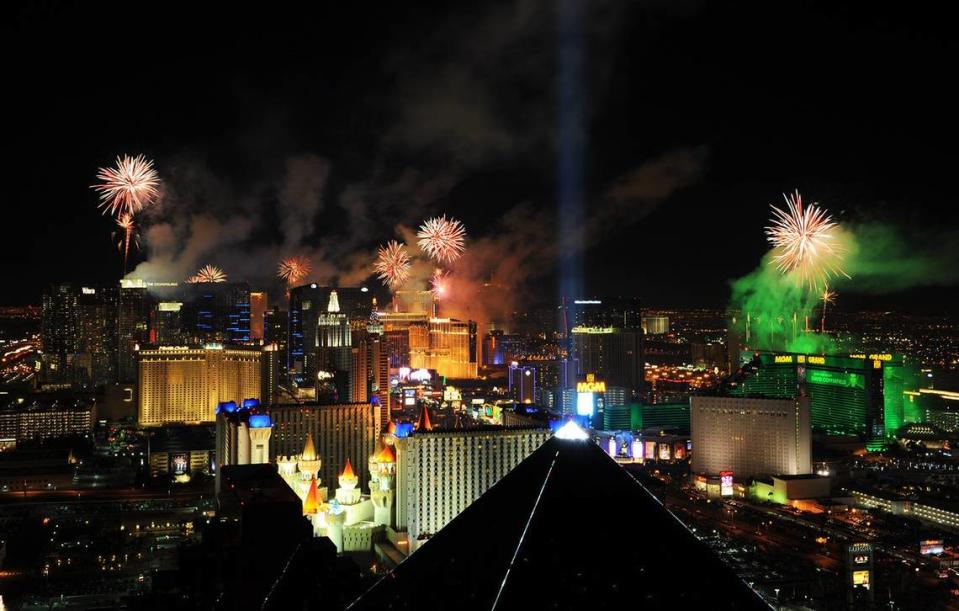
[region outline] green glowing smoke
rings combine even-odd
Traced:
[[[803,285],[794,276],[781,274],[771,262],[771,255],[767,254],[757,269],[743,277],[732,282],[731,308],[742,312],[735,323],[743,340],[751,348],[812,353],[827,351],[832,345],[832,340],[828,336],[805,331],[807,316],[810,328],[817,328],[819,321],[817,315],[819,304],[819,294]]]
[[[953,245],[959,237],[953,233],[937,231],[933,228],[925,228],[920,232],[911,232],[882,223],[870,223],[856,226],[841,235],[847,250],[846,269],[852,278],[842,284],[850,291],[869,293],[889,293],[921,286],[942,286],[955,285],[959,280],[959,258]]]
[[[844,251],[844,269],[850,278],[841,276],[830,278],[829,289],[862,293],[889,293],[921,286],[952,285],[959,283],[959,254],[951,247],[959,236],[939,233],[925,229],[920,233],[910,234],[904,230],[885,223],[871,223],[836,229],[836,236]],[[811,353],[828,352],[835,348],[833,339],[827,335],[804,330],[807,315],[810,329],[819,329],[822,304],[820,300],[821,291],[803,286],[795,277],[781,274],[771,262],[771,254],[767,253],[757,269],[731,283],[731,309],[740,313],[733,324],[743,340],[750,348]]]

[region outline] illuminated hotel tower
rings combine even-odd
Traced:
[[[396,439],[396,531],[407,531],[410,552],[415,551],[423,542],[442,528],[520,462],[550,437],[550,429],[485,427],[474,429],[455,429],[431,430],[428,412],[424,407],[417,431],[409,437]]]
[[[162,346],[154,349],[144,349],[137,352],[139,389],[138,396],[138,421],[141,426],[161,426],[168,423],[214,423],[217,405],[224,402],[240,403],[246,399],[259,397],[261,390],[261,354],[260,349],[211,347],[203,348],[173,347]]]

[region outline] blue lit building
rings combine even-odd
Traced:
[[[250,286],[244,282],[224,282],[222,283],[201,283],[189,284],[184,287],[183,302],[181,313],[185,336],[198,343],[220,342],[227,343],[248,343],[251,337],[250,312]]]

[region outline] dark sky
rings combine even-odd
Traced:
[[[311,7],[194,3],[79,3],[34,3],[10,12],[0,28],[6,119],[0,145],[5,209],[2,303],[36,303],[45,283],[64,280],[110,281],[121,272],[109,220],[100,215],[90,188],[97,169],[121,153],[143,153],[155,159],[160,174],[177,192],[163,211],[180,219],[200,210],[219,218],[249,218],[252,225],[220,232],[239,236],[198,256],[256,276],[232,251],[284,253],[291,247],[318,248],[328,265],[354,268],[363,251],[394,236],[394,227],[437,212],[463,219],[473,237],[495,237],[516,209],[541,212],[543,240],[554,237],[558,189],[558,2],[488,2],[469,9],[450,3],[311,3]],[[763,253],[768,206],[794,187],[831,209],[842,221],[891,223],[921,250],[954,250],[946,240],[958,226],[953,194],[957,161],[954,80],[957,46],[948,14],[909,13],[905,4],[886,14],[870,4],[846,9],[832,2],[594,2],[582,14],[582,199],[586,215],[610,219],[584,243],[585,292],[639,294],[649,305],[724,305],[729,280],[755,269]],[[953,311],[957,291],[943,286],[882,295],[846,293],[843,306]],[[300,236],[284,233],[284,201],[298,161],[325,174]],[[610,194],[643,167],[679,155],[683,176],[671,182],[672,165],[657,196],[620,201]],[[521,277],[526,295],[556,295],[557,273],[539,262]],[[269,277],[275,263],[266,261],[260,276]],[[144,228],[163,219],[143,218]]]

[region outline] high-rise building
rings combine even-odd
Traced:
[[[263,405],[271,405],[280,401],[280,388],[283,383],[282,376],[285,367],[285,363],[279,350],[277,345],[271,343],[263,346],[261,364],[262,368],[261,375],[261,380],[262,390],[259,396],[260,400]]]
[[[456,379],[472,379],[478,376],[478,356],[476,330],[476,323],[472,321],[463,321],[445,318],[430,318],[426,324],[411,324],[409,328],[410,356],[410,367],[414,369],[433,369],[443,376]]]
[[[182,302],[174,301],[162,301],[157,303],[155,315],[156,343],[159,345],[182,345],[187,342],[187,338],[183,331],[182,308]]]
[[[68,385],[73,383],[73,361],[78,348],[78,292],[72,284],[53,285],[43,294],[41,316],[41,345],[43,353],[44,381],[51,384]]]
[[[390,368],[411,367],[411,351],[412,351],[410,330],[411,326],[424,327],[428,324],[429,316],[424,313],[378,312],[378,322],[382,327],[389,357],[389,364]],[[421,333],[416,336],[418,343],[417,350],[424,349],[428,342]]]
[[[43,351],[42,361],[44,366],[43,381],[47,384],[85,388],[99,387],[115,382],[117,378],[117,323],[118,291],[112,287],[81,286],[70,284],[53,285],[44,293],[42,305],[41,339]]]
[[[567,318],[567,324],[573,327],[579,326],[586,327],[613,327],[621,329],[642,329],[642,319],[639,299],[634,297],[599,298],[575,299],[568,307]]]
[[[315,363],[311,363],[308,354],[306,361],[309,369],[317,373],[326,372],[330,374],[337,388],[337,396],[344,402],[351,402],[352,356],[352,337],[350,320],[346,314],[340,311],[337,290],[331,290],[329,296],[325,311],[318,315],[316,332]]]
[[[645,373],[641,330],[612,327],[591,327],[579,326],[572,329],[572,337],[573,355],[580,375],[593,374],[599,379],[604,380],[607,385],[627,388],[634,397],[642,396]]]
[[[168,423],[195,423],[214,422],[217,404],[232,401],[239,404],[248,399],[257,399],[261,391],[261,352],[258,348],[222,347],[191,348],[190,347],[160,347],[140,350],[137,354],[139,388],[138,393],[138,421],[141,426],[161,426]]]
[[[246,343],[251,340],[250,288],[246,282],[225,282],[217,283],[203,282],[187,284],[183,290],[183,300],[182,315],[184,331],[192,341],[200,344],[215,342]]]
[[[304,374],[305,379],[315,379],[316,369],[312,361],[317,343],[316,331],[319,316],[325,312],[330,300],[330,293],[335,290],[340,311],[349,319],[365,319],[369,317],[372,307],[373,298],[371,292],[365,287],[326,287],[315,284],[308,284],[291,289],[289,301],[289,318],[288,331],[289,367]]]
[[[342,404],[318,405],[314,404],[274,405],[269,411],[273,424],[273,435],[271,445],[272,458],[279,456],[294,456],[301,452],[308,435],[312,437],[318,454],[323,464],[319,471],[320,479],[328,483],[336,481],[338,468],[346,463],[347,458],[355,460],[360,483],[367,482],[368,475],[364,457],[370,456],[373,452],[378,435],[375,429],[375,408],[369,403],[347,403]]]
[[[370,386],[371,382],[370,373],[370,349],[369,344],[371,338],[367,328],[367,321],[360,320],[351,322],[351,336],[349,376],[350,380],[349,397],[349,402],[370,402]]]
[[[251,340],[263,340],[265,331],[264,327],[265,321],[265,316],[268,309],[268,297],[266,293],[261,291],[250,292],[250,336]]]
[[[83,387],[100,387],[117,382],[117,334],[119,289],[115,287],[84,287],[80,288],[77,304],[78,316],[78,352],[75,364],[76,383]]]
[[[150,343],[150,321],[154,300],[143,281],[127,280],[121,280],[118,321],[118,365],[119,379],[120,383],[131,383],[137,380],[137,352],[140,346]]]
[[[288,313],[275,305],[271,310],[267,311],[265,316],[263,341],[265,345],[276,345],[276,356],[279,360],[278,373],[279,384],[286,384],[286,376],[289,365],[289,356],[288,343],[289,339],[288,328]]]
[[[390,420],[390,371],[389,354],[383,328],[376,315],[372,315],[365,338],[367,353],[367,368],[369,383],[369,398],[372,404],[379,409],[376,428],[379,434]]]
[[[441,529],[550,437],[549,429],[524,429],[493,427],[473,429],[439,430],[428,431],[421,429],[409,437],[395,439],[396,457],[396,530],[407,531],[410,551],[415,551],[423,542]]]
[[[811,472],[811,437],[809,400],[804,397],[785,399],[772,399],[712,396],[693,396],[690,409],[692,449],[691,467],[693,472],[714,475],[729,471],[736,477],[807,474]]]
[[[509,371],[509,387],[510,397],[515,401],[523,403],[534,403],[536,400],[536,371],[534,367],[528,366],[521,366],[514,361],[510,366]]]

